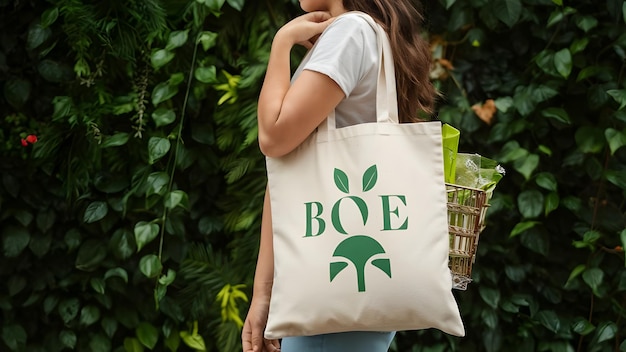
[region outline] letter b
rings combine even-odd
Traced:
[[[326,225],[324,220],[320,217],[323,211],[323,207],[321,203],[317,202],[305,202],[306,212],[306,228],[305,237],[313,237],[321,235],[325,230]],[[313,234],[313,220],[316,220],[317,224],[317,233]],[[315,215],[314,212],[313,207],[315,207]]]

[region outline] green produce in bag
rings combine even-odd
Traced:
[[[447,124],[442,125],[443,149],[445,183],[455,183],[456,163],[457,155],[460,136],[460,131]]]
[[[487,194],[490,199],[497,183],[501,180],[505,173],[504,168],[495,161],[484,157],[478,154],[473,154],[457,153],[457,162],[455,184],[468,187],[484,190]]]

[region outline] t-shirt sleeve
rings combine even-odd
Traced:
[[[371,57],[372,50],[370,46],[376,46],[376,33],[365,20],[357,16],[345,15],[336,19],[322,34],[313,48],[309,60],[302,69],[318,72],[326,75],[337,83],[347,98],[361,79],[371,67],[376,58]]]

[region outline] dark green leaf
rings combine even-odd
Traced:
[[[573,64],[572,59],[571,53],[570,53],[569,49],[565,48],[555,53],[554,58],[554,64],[559,74],[565,78],[568,78],[571,72]]]
[[[124,350],[127,352],[141,352],[145,351],[143,346],[138,339],[134,338],[125,338],[124,341]]]
[[[107,215],[108,211],[108,206],[106,202],[100,201],[95,201],[90,203],[86,209],[84,213],[83,220],[86,223],[92,223],[98,221],[102,219]]]
[[[13,275],[6,283],[6,284],[8,288],[9,296],[14,296],[23,290],[26,285],[26,280],[24,277],[17,275]]]
[[[169,83],[171,82],[163,82],[156,85],[152,93],[152,102],[155,107],[160,103],[170,99],[175,96],[178,92],[178,87]]]
[[[596,327],[587,320],[582,318],[578,318],[572,325],[572,330],[578,334],[585,336],[594,331]]]
[[[239,11],[241,11],[243,8],[245,1],[246,0],[227,0],[227,2],[230,6]]]
[[[606,171],[605,176],[608,181],[624,190],[626,190],[626,171],[620,171],[608,170],[610,171]]]
[[[149,160],[150,164],[153,164],[161,158],[167,154],[171,147],[171,143],[167,138],[155,137],[151,137],[148,142],[148,148]]]
[[[568,125],[572,123],[572,122],[567,112],[562,108],[552,107],[550,107],[545,109],[541,111],[542,116],[553,119],[561,123],[566,124]]]
[[[3,229],[2,234],[3,253],[5,257],[10,258],[14,258],[19,256],[22,252],[28,245],[30,241],[30,233],[24,227],[12,226],[8,226]]]
[[[592,29],[598,25],[598,20],[595,18],[591,16],[576,16],[575,19],[576,25],[582,30],[587,33],[588,32]]]
[[[560,202],[560,198],[557,192],[550,192],[546,198],[545,201],[545,212],[544,214],[546,217],[552,212],[558,208]]]
[[[136,250],[136,246],[133,237],[132,233],[126,229],[117,229],[114,233],[110,240],[109,244],[109,248],[114,255],[118,258],[123,260],[129,258]]]
[[[165,344],[168,349],[172,352],[176,352],[178,349],[180,345],[180,336],[177,331],[173,331],[165,340]]]
[[[167,49],[161,49],[153,52],[150,59],[151,59],[151,63],[154,69],[158,70],[160,68],[164,66],[170,62],[175,56],[176,55]],[[156,103],[153,105],[157,105]]]
[[[106,280],[112,277],[118,277],[122,279],[125,283],[128,283],[128,275],[125,269],[121,268],[117,267],[119,268],[114,268],[110,269],[105,273],[104,278]]]
[[[560,321],[558,315],[554,311],[548,310],[550,311],[540,311],[535,317],[542,325],[554,333],[558,333],[560,326]]]
[[[19,351],[24,350],[25,345],[27,340],[27,333],[21,325],[15,324],[7,324],[2,327],[2,338],[6,345],[13,351]]]
[[[58,306],[58,312],[64,322],[67,324],[74,319],[77,315],[79,311],[80,307],[80,303],[78,299],[74,298],[61,301]]]
[[[59,333],[59,339],[63,345],[64,346],[70,349],[75,349],[77,338],[76,334],[73,331],[69,330],[64,330]]]
[[[76,268],[80,270],[91,271],[97,268],[97,267],[106,257],[107,253],[106,246],[103,246],[102,242],[98,240],[88,240],[81,245],[78,251],[75,263]]]
[[[539,155],[535,154],[530,154],[523,158],[516,159],[513,165],[515,170],[524,176],[526,180],[530,179],[533,173],[539,165],[540,159]]]
[[[218,34],[213,32],[205,31],[203,31],[200,35],[198,39],[198,44],[199,42],[202,46],[204,51],[206,51],[215,46],[216,40],[218,36]]]
[[[89,351],[92,352],[110,352],[111,350],[111,342],[108,338],[101,334],[97,334],[92,336],[91,339],[89,343]]]
[[[161,107],[160,107],[154,111],[151,116],[157,127],[165,126],[170,124],[175,121],[176,117],[176,115],[173,110]]]
[[[372,189],[375,185],[377,181],[378,174],[376,165],[373,165],[367,169],[362,178],[363,192],[366,192]]]
[[[589,268],[583,272],[583,280],[595,293],[598,288],[603,281],[604,273],[600,268]]]
[[[521,192],[517,199],[518,207],[520,212],[524,218],[535,218],[541,215],[544,209],[543,207],[544,203],[544,197],[542,193],[536,190],[528,190]]]
[[[22,108],[27,101],[29,100],[31,92],[31,84],[29,81],[19,78],[7,80],[4,86],[4,96],[6,100],[13,108],[18,109]]]
[[[137,252],[139,252],[145,245],[149,243],[157,237],[159,232],[159,225],[157,224],[140,221],[135,225],[134,229],[135,241],[137,245]]]
[[[42,13],[41,18],[41,27],[45,28],[55,23],[57,19],[59,14],[59,9],[56,7],[52,7],[54,8],[49,8]]]
[[[180,190],[176,190],[169,193],[165,196],[164,202],[165,208],[172,209],[180,205],[184,209],[188,208],[188,195],[184,191]]]
[[[518,0],[499,0],[494,2],[493,7],[493,11],[500,20],[510,27],[513,27],[517,22],[520,17],[522,10],[522,3]]]
[[[626,89],[618,90],[613,89],[615,90],[610,90],[606,92],[609,95],[618,103],[620,104],[619,110],[620,108],[620,110],[626,107]]]
[[[163,195],[166,193],[168,184],[170,179],[168,174],[164,172],[156,172],[149,175],[147,179],[148,191],[147,189],[146,195],[152,195],[154,194]]]
[[[97,322],[100,318],[100,311],[98,307],[91,305],[87,305],[89,306],[86,306],[81,309],[80,320],[80,324],[86,326],[92,325],[93,323]]]
[[[207,67],[198,67],[194,72],[194,77],[199,81],[203,83],[212,84],[216,83],[218,82],[217,78],[216,67],[214,66],[211,66]]]
[[[575,135],[575,139],[578,146],[580,150],[584,153],[599,153],[603,148],[605,144],[605,140],[604,131],[598,128],[594,127],[587,126],[583,126],[576,131]]]
[[[118,324],[116,320],[110,317],[109,317],[104,316],[101,320],[101,326],[103,330],[107,335],[109,338],[113,337],[113,336],[117,330]]]
[[[157,277],[161,274],[162,270],[162,265],[160,260],[157,256],[153,254],[149,254],[141,258],[139,265],[140,270],[146,277],[151,278]]]
[[[92,277],[90,280],[90,284],[91,286],[97,293],[104,294],[106,285],[104,279],[97,277]]]
[[[488,304],[491,308],[497,309],[499,304],[501,295],[500,296],[500,291],[495,288],[491,288],[483,285],[479,287],[479,291],[480,295],[484,302]]]
[[[168,50],[172,50],[174,49],[182,46],[187,42],[188,38],[189,30],[177,30],[179,31],[174,31],[169,34],[168,41],[165,49]]]
[[[527,248],[535,252],[544,256],[548,256],[550,244],[548,235],[543,231],[535,231],[536,227],[525,232],[520,235],[520,243]]]
[[[69,250],[72,251],[80,246],[81,242],[81,236],[80,232],[76,229],[71,229],[65,234],[64,239],[65,243],[68,247]]]
[[[37,66],[37,69],[40,75],[46,80],[53,83],[59,83],[68,81],[74,78],[75,76],[73,69],[65,64],[56,62],[51,60],[45,59],[40,62]]]
[[[159,334],[158,330],[151,324],[146,322],[141,322],[136,330],[136,334],[138,338],[142,345],[152,350],[155,346],[158,340]]]
[[[536,180],[537,185],[549,191],[557,191],[558,187],[558,184],[556,179],[554,175],[550,173],[545,172],[537,175]]]
[[[342,170],[335,168],[334,171],[334,178],[335,184],[339,190],[345,193],[349,193],[349,184],[347,175]]]
[[[626,131],[621,132],[612,128],[609,128],[604,131],[606,139],[609,145],[612,156],[619,149],[626,144]]]
[[[29,28],[26,46],[27,50],[32,50],[38,47],[44,43],[51,36],[52,32],[49,28],[45,28],[39,24],[35,24]]]
[[[599,324],[595,332],[593,339],[594,343],[600,343],[608,340],[613,339],[618,331],[618,327],[614,322],[610,321],[606,321]]]
[[[541,223],[537,221],[525,221],[519,223],[514,227],[509,236],[514,237],[530,229],[539,224]]]
[[[111,136],[106,136],[103,141],[101,145],[102,148],[115,147],[125,145],[128,141],[130,137],[130,134],[125,132],[121,132],[123,133],[117,133]]]
[[[52,295],[45,298],[43,304],[44,311],[46,315],[50,313],[57,305],[59,301],[58,297],[54,295]]]

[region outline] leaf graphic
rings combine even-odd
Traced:
[[[390,260],[386,258],[383,259],[376,259],[372,261],[372,265],[373,265],[378,268],[382,271],[387,274],[390,279],[392,277],[391,272],[391,267]]]
[[[358,292],[363,292],[366,290],[365,279],[365,267],[369,259],[375,255],[385,253],[384,248],[377,241],[370,237],[362,235],[356,235],[347,238],[338,245],[333,254],[334,257],[343,257],[355,266],[357,277]],[[391,277],[390,263],[384,263],[384,260],[375,260],[371,263],[386,273]],[[338,274],[340,267],[339,263],[331,263],[331,282],[334,275]]]
[[[332,282],[335,277],[344,269],[348,266],[348,263],[344,262],[333,262],[331,263],[330,264],[330,281]]]
[[[334,179],[335,183],[339,190],[345,193],[349,193],[349,187],[348,178],[346,174],[342,170],[335,168],[334,171]]]
[[[372,189],[375,185],[377,181],[377,176],[378,176],[376,164],[371,166],[365,172],[363,176],[363,192],[366,192]]]

